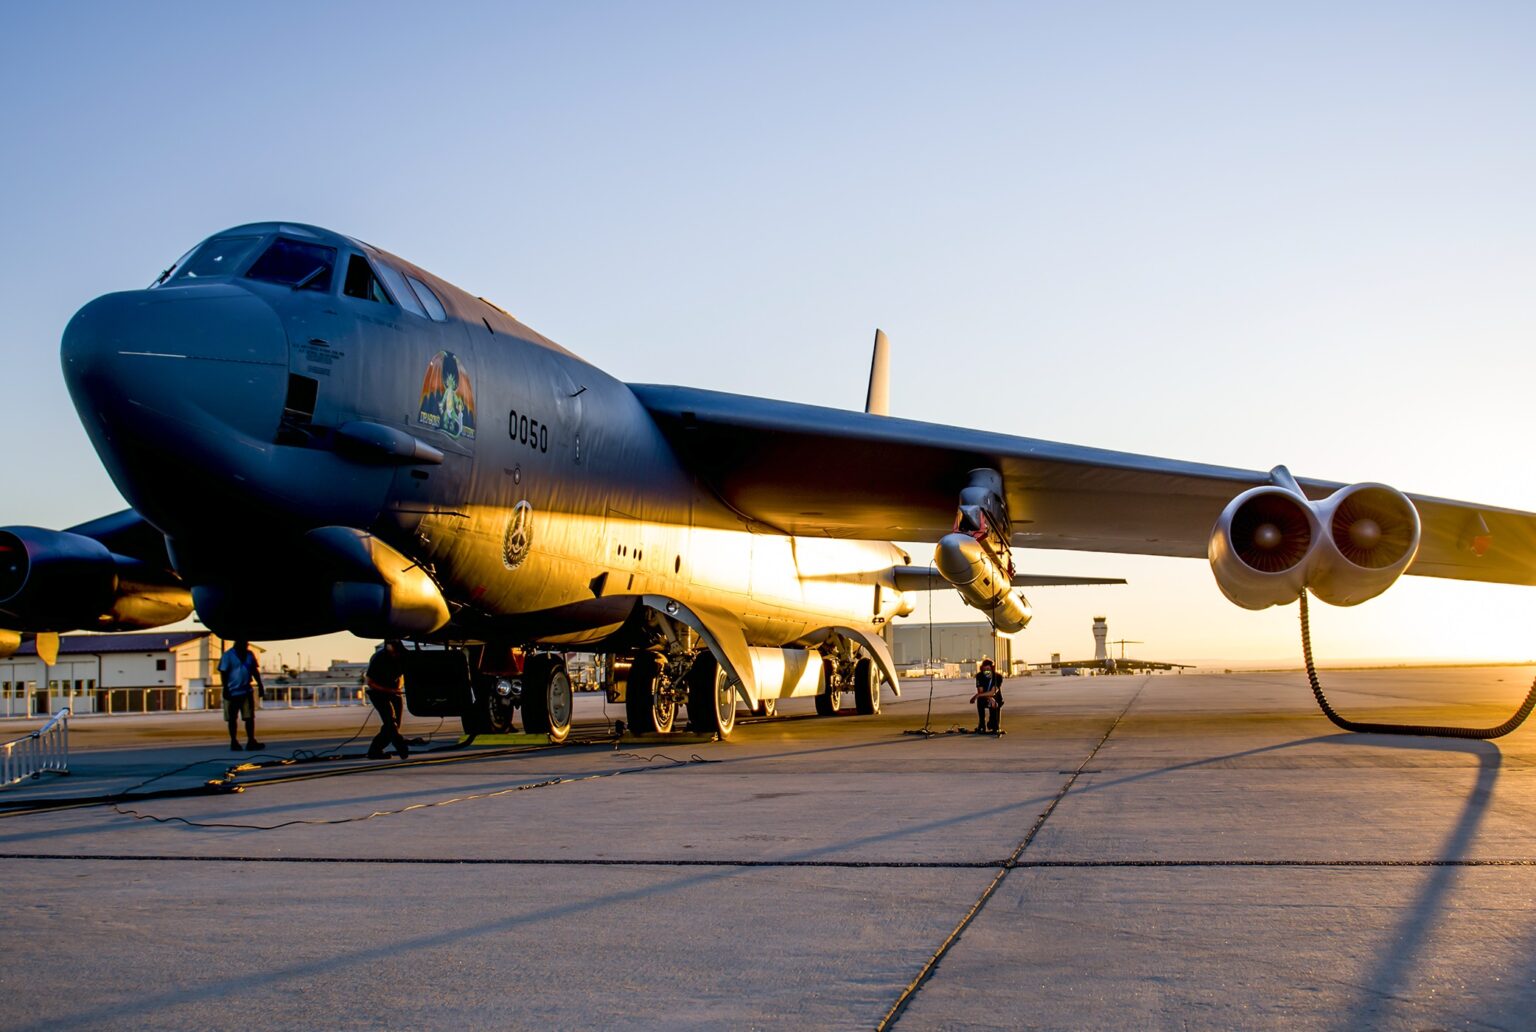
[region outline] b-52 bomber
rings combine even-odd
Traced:
[[[1016,570],[1017,550],[1062,549],[1207,558],[1222,593],[1251,609],[1296,601],[1304,589],[1330,604],[1353,605],[1383,593],[1402,573],[1523,584],[1536,583],[1536,514],[1412,495],[1375,482],[1347,485],[1089,448],[895,418],[886,414],[885,343],[879,335],[865,411],[846,411],[682,387],[623,383],[528,328],[501,309],[365,242],[311,226],[276,222],[239,226],[206,239],[144,289],[109,294],[85,304],[64,329],[63,377],[90,439],[130,509],[60,531],[23,526],[0,529],[0,656],[33,635],[46,659],[63,631],[145,629],[196,615],[223,638],[278,639],[340,631],[437,647],[411,649],[406,692],[413,712],[459,715],[472,732],[505,729],[520,706],[526,728],[562,740],[571,729],[571,683],[559,654],[583,650],[603,657],[636,731],[668,732],[682,708],[694,730],[729,735],[740,705],[763,713],[783,698],[812,697],[827,716],[850,694],[858,713],[878,712],[884,687],[900,691],[882,628],[914,607],[912,592],[951,585],[1003,633],[1023,629],[1031,613],[1020,586],[1057,581]],[[892,542],[934,541],[931,567]]]

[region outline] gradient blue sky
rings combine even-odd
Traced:
[[[0,7],[0,282],[5,456],[0,522],[64,526],[122,506],[79,427],[58,372],[58,335],[75,308],[102,292],[144,285],[191,244],[224,226],[268,217],[315,222],[370,240],[486,297],[620,377],[859,407],[875,325],[894,341],[893,410],[900,415],[1066,441],[1342,480],[1378,479],[1408,490],[1536,510],[1529,454],[1536,367],[1536,7],[1513,3],[693,4],[71,4]],[[1294,608],[1251,615],[1224,602],[1202,562],[1056,554],[1024,557],[1031,570],[1130,576],[1130,588],[1036,592],[1037,619],[1018,647],[1029,657],[1087,649],[1092,614],[1162,658],[1294,659]],[[1350,611],[1318,607],[1316,643],[1324,657],[1527,657],[1536,655],[1536,592],[1408,578],[1380,600]],[[364,649],[336,640],[310,650],[355,655]],[[937,618],[965,616],[946,600]]]

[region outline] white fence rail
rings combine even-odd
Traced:
[[[67,707],[56,714],[41,728],[21,738],[0,744],[0,788],[31,778],[36,778],[45,773],[68,774],[68,719],[71,711]]]
[[[274,684],[268,683],[265,689],[264,705],[268,707],[277,706],[292,708],[330,707],[356,705],[369,705],[362,686],[354,682],[313,684],[307,683]]]

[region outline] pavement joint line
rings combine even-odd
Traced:
[[[720,858],[590,858],[293,856],[51,853],[0,853],[0,860],[49,861],[239,863],[262,864],[366,864],[386,866],[440,865],[494,866],[811,868],[858,869],[928,869],[951,870],[992,869],[1006,866],[1008,870],[1033,869],[1095,870],[1100,869],[1250,868],[1262,869],[1321,868],[1405,869],[1424,868],[1491,868],[1536,867],[1536,858],[1428,859],[1337,859],[1161,860],[1157,859],[1008,861],[993,859],[973,861],[926,861],[758,859]]]
[[[997,869],[994,877],[952,930],[899,995],[890,1008],[875,1026],[876,1032],[886,1032],[902,1014],[914,996],[927,982],[949,951],[982,910],[1010,871],[1017,869],[1020,857],[1031,844],[1080,776],[1089,766],[1143,692],[1151,679],[1148,675],[1141,683],[1101,737],[1075,769],[1009,856]]]

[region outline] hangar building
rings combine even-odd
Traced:
[[[1001,671],[1011,670],[1012,658],[1011,639],[997,633],[988,622],[974,622],[892,624],[891,649],[898,670],[925,666],[931,661],[935,664],[958,664],[963,673],[973,673],[981,658],[991,658]],[[930,654],[930,628],[933,649]]]
[[[13,656],[0,661],[0,717],[44,715],[70,706],[72,714],[172,711],[187,708],[187,690],[217,683],[216,672],[223,642],[207,631],[101,634],[74,634],[61,636],[58,662],[50,667],[37,655],[35,643],[28,640]]]

